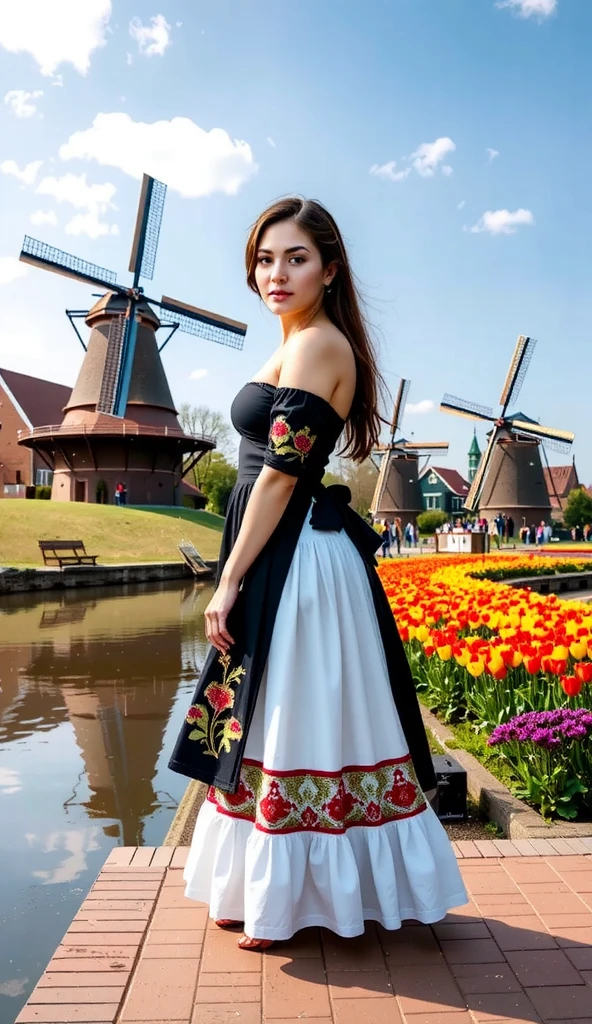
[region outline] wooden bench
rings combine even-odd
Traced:
[[[41,540],[38,542],[42,553],[45,565],[53,565],[58,564],[61,569],[66,565],[96,565],[97,555],[90,555],[86,553],[84,543],[80,540]]]

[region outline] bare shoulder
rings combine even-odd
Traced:
[[[344,334],[332,324],[310,326],[294,334],[285,346],[282,362],[282,372],[292,372],[301,368],[309,372],[321,371],[328,366],[332,367],[335,377],[335,384],[349,373],[355,373],[355,360],[351,346]]]
[[[284,346],[279,382],[281,386],[299,388],[313,392],[329,401],[344,419],[349,411],[355,387],[356,377],[355,358],[350,344],[340,330],[330,323],[311,326],[294,334]]]

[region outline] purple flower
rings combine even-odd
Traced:
[[[550,711],[530,712],[518,716],[496,727],[488,739],[488,744],[492,746],[510,742],[531,742],[540,747],[552,749],[567,741],[581,741],[592,737],[592,712],[585,709],[564,708]]]

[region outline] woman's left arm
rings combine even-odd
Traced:
[[[237,539],[225,566],[217,589],[205,612],[207,638],[220,652],[225,653],[234,641],[227,629],[227,617],[237,598],[240,582],[277,527],[288,504],[298,478],[264,466],[251,492]]]

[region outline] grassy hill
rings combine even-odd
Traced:
[[[98,555],[98,563],[114,563],[179,560],[177,546],[182,539],[192,542],[204,558],[213,559],[219,555],[222,519],[209,513],[185,509],[157,508],[153,511],[78,503],[63,503],[35,500],[1,499],[0,504],[0,566],[42,566],[43,562],[37,541],[44,539],[82,540],[88,553]]]

